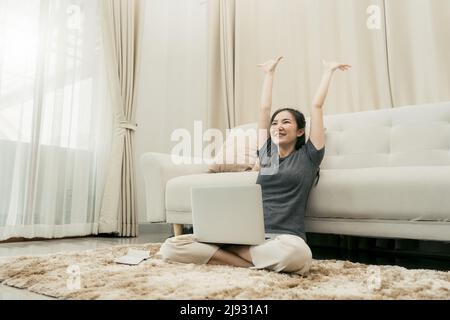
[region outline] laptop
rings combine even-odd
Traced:
[[[191,192],[192,213],[193,221],[193,230],[199,242],[226,244],[257,245],[265,242],[265,232],[261,187],[258,183],[254,185],[197,187],[192,187]]]

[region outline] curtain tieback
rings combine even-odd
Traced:
[[[138,124],[133,124],[125,121],[121,121],[119,127],[122,128],[127,129],[132,131],[136,131],[138,126],[136,125]]]

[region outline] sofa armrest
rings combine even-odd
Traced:
[[[208,169],[208,165],[202,162],[201,164],[194,164],[194,159],[185,159],[190,161],[183,161],[183,164],[176,164],[173,162],[170,154],[152,153],[146,153],[141,156],[140,162],[145,181],[146,219],[149,222],[166,222],[165,194],[166,188],[166,183],[171,179],[180,176],[194,174],[207,173]],[[186,163],[193,163],[191,164],[184,164]]]

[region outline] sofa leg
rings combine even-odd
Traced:
[[[181,224],[173,224],[174,234],[176,236],[182,235],[183,233],[183,225]]]

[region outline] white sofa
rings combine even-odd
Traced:
[[[318,186],[311,191],[305,224],[307,232],[375,237],[450,241],[450,102],[354,113],[325,116],[326,136],[326,152],[321,167],[321,176]],[[180,224],[192,224],[191,215],[190,188],[194,186],[252,184],[256,182],[257,172],[227,173],[207,173],[207,164],[187,165],[174,165],[169,154],[146,153],[141,158],[141,164],[145,177],[147,209],[146,215],[148,222],[165,222],[177,225],[176,234],[180,233]]]

